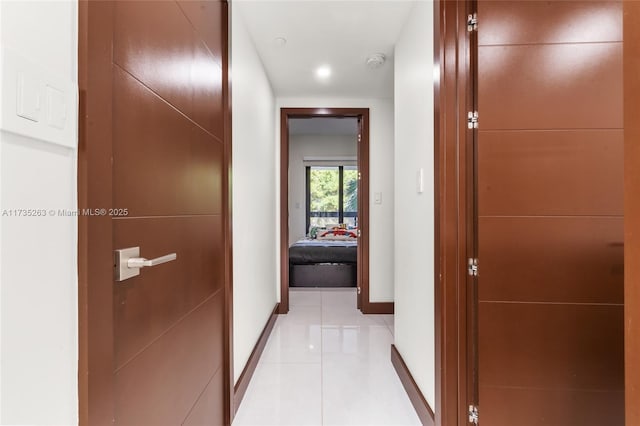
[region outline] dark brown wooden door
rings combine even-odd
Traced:
[[[84,89],[83,110],[85,116],[81,162],[85,162],[86,194],[80,193],[81,203],[92,208],[117,208],[116,214],[96,219],[86,218],[84,233],[87,252],[86,277],[88,319],[86,388],[81,387],[81,423],[94,425],[110,423],[113,418],[116,425],[219,425],[225,422],[228,367],[225,357],[225,268],[228,261],[227,229],[228,217],[227,201],[226,89],[227,4],[223,1],[125,1],[84,3],[81,10],[81,72]],[[140,246],[140,255],[149,259],[176,252],[176,261],[142,269],[140,275],[121,282],[113,280],[113,250]],[[93,205],[100,199],[106,204]]]
[[[594,425],[624,425],[623,220],[622,2],[570,1],[478,1],[477,98],[480,124],[477,133],[478,254],[478,399],[480,424],[487,426]]]
[[[625,356],[626,426],[634,426],[640,424],[640,273],[640,134],[640,80],[640,54],[640,2],[624,2],[624,103],[625,163],[625,326]]]

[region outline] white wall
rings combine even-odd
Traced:
[[[394,228],[395,244],[395,345],[402,356],[428,403],[435,409],[435,325],[434,302],[434,193],[433,82],[433,27],[425,24],[433,21],[433,4],[429,1],[420,1],[415,4],[395,49],[395,207],[396,211]],[[424,169],[424,193],[417,193],[417,175],[420,168]]]
[[[277,261],[273,246],[277,233],[275,164],[273,160],[275,152],[274,98],[272,88],[246,28],[236,3],[232,2],[231,51],[232,107],[232,132],[233,242],[233,310],[234,376],[237,381],[276,303],[277,273]]]
[[[394,195],[393,178],[393,141],[394,137],[393,122],[393,99],[384,99],[312,98],[308,97],[292,98],[285,97],[276,99],[275,121],[276,125],[276,141],[280,141],[280,108],[295,107],[349,107],[370,109],[370,302],[394,301],[393,274],[393,235],[392,231],[394,211],[393,206]],[[374,192],[382,192],[382,204],[374,204]],[[280,161],[279,152],[275,154],[276,172],[279,180]],[[277,253],[279,263],[279,240],[271,246]],[[275,197],[280,198],[279,186]],[[278,205],[276,214],[280,214]],[[278,271],[278,283],[280,278]]]
[[[77,303],[77,225],[75,217],[10,217],[8,211],[12,209],[76,209],[77,150],[2,131],[0,135],[0,209],[3,213],[1,220],[0,302],[1,390],[1,424],[78,424],[77,377],[78,346]],[[0,1],[0,23],[1,45],[22,55],[50,74],[77,83],[77,5],[75,0],[54,2]],[[74,113],[69,116],[68,126],[78,129]],[[77,139],[75,130],[67,143],[74,145]],[[15,108],[15,100],[8,100],[11,107]]]
[[[306,179],[304,157],[322,157],[326,158],[337,157],[357,157],[357,133],[351,136],[345,135],[291,135],[289,141],[289,245],[304,237],[307,233],[306,226]]]
[[[2,340],[2,307],[3,303],[2,294],[2,253],[2,239],[3,235],[2,230],[2,222],[0,219],[0,424],[3,424],[2,418],[3,414],[2,405],[3,407],[2,380],[2,355],[3,349]],[[1,130],[0,133],[0,208],[2,204],[1,188],[2,186],[2,169],[1,165],[2,159],[2,139],[3,135]],[[2,20],[3,18],[2,7],[0,4],[0,50],[2,46],[4,39],[2,35]],[[0,75],[2,72],[1,65],[0,67]]]

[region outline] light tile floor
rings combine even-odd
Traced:
[[[264,425],[420,425],[419,420],[390,361],[390,346],[393,342],[393,315],[362,315],[356,308],[356,295],[353,289],[331,289],[315,290],[290,290],[290,314],[279,316],[233,423],[234,426]]]

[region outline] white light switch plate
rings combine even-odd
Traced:
[[[17,73],[16,113],[17,115],[28,120],[36,122],[40,121],[41,101],[41,97],[39,89],[42,84],[38,79],[29,73],[22,71]]]
[[[0,52],[0,130],[10,132],[74,149],[77,145],[77,114],[78,96],[77,84],[71,80],[54,74],[48,69],[33,62],[16,52],[3,47]]]
[[[374,195],[374,200],[375,204],[382,204],[382,193],[380,192],[375,192]]]
[[[47,124],[52,127],[62,130],[65,129],[68,113],[68,109],[69,107],[66,100],[65,93],[48,85],[46,87],[47,115]]]

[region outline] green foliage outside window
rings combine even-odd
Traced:
[[[358,185],[358,171],[355,169],[347,169],[345,168],[343,173],[344,193],[344,212],[357,212],[357,204],[358,195],[357,191]]]
[[[356,218],[358,203],[358,172],[355,166],[329,166],[325,167],[309,167],[308,193],[310,210],[307,214],[307,224],[311,226],[324,226],[328,224],[346,223],[350,225],[356,225]],[[343,192],[341,201],[339,188],[340,180],[340,173],[342,173]],[[345,214],[340,214],[340,202],[342,202],[342,210]]]
[[[311,211],[318,212],[337,212],[339,199],[339,172],[337,167],[325,168],[320,168],[312,167],[310,174],[310,196]]]

